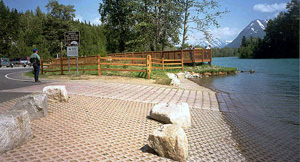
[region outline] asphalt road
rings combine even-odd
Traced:
[[[31,79],[22,76],[23,71],[24,72],[30,71],[34,68],[30,67],[25,67],[27,68],[22,67],[18,67],[10,68],[9,68],[4,67],[0,68],[0,103],[16,98],[29,94],[31,93],[8,92],[1,92],[1,90],[6,90],[23,87],[30,86],[38,84],[44,84],[43,82],[39,83],[35,83],[33,78]]]

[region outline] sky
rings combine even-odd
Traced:
[[[220,26],[219,28],[213,27],[208,28],[212,34],[214,38],[218,38],[223,41],[231,41],[236,38],[241,31],[252,21],[258,19],[264,20],[271,19],[275,18],[280,11],[285,11],[286,3],[290,2],[290,0],[217,0],[221,6],[221,10],[227,9],[229,12],[222,16],[222,18],[218,20]],[[74,5],[76,17],[78,19],[81,21],[89,21],[94,24],[100,24],[100,16],[98,11],[100,0],[58,0],[59,4],[70,5]],[[48,2],[48,0],[4,0],[5,5],[9,6],[11,8],[16,8],[18,11],[35,10],[39,5],[43,12],[47,12],[46,5]],[[188,43],[196,45],[205,38],[200,32],[194,31],[190,31],[188,34],[189,38]]]

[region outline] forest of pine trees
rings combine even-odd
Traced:
[[[203,33],[205,37],[210,38],[209,27],[212,25],[219,26],[217,20],[220,16],[228,11],[219,11],[220,7],[219,3],[214,0],[207,0],[203,1],[195,0],[168,1],[158,0],[101,0],[98,11],[101,17],[101,25],[94,25],[89,22],[85,22],[75,21],[75,11],[74,6],[59,4],[57,0],[50,0],[46,6],[48,12],[44,14],[38,6],[35,11],[27,10],[25,13],[19,12],[15,9],[10,9],[4,4],[3,0],[0,0],[0,36],[0,57],[7,57],[12,58],[16,57],[29,56],[34,48],[38,48],[41,55],[45,58],[54,57],[61,52],[60,43],[64,41],[64,33],[68,31],[80,31],[80,38],[79,55],[92,55],[122,52],[145,51],[155,51],[176,49],[175,45],[182,44],[181,48],[189,46],[186,43],[188,36],[187,32],[190,31],[189,24],[194,22],[197,26],[194,30]],[[183,38],[181,43],[179,36]],[[182,28],[184,32],[181,33]]]
[[[68,31],[80,31],[80,38],[79,55],[84,55],[86,56],[99,54],[106,55],[106,38],[104,35],[102,26],[97,26],[84,22],[74,21],[75,13],[74,5],[62,5],[55,1],[49,1],[46,7],[47,7],[48,13],[43,13],[38,6],[35,11],[27,10],[25,13],[19,12],[15,9],[10,9],[4,4],[3,0],[0,0],[0,39],[1,37],[0,46],[0,57],[4,57],[13,58],[17,57],[30,56],[34,48],[38,48],[41,55],[45,58],[56,57],[57,54],[60,54],[60,41],[64,42],[64,33]]]
[[[240,58],[299,58],[299,0],[293,0],[287,4],[287,12],[281,12],[274,20],[269,20],[266,29],[265,28],[266,35],[263,39],[250,37],[247,41],[245,37],[243,37],[241,46],[238,51]]]

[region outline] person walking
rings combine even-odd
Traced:
[[[40,63],[40,56],[38,54],[38,49],[34,49],[33,52],[33,53],[30,57],[30,61],[33,65],[34,69],[34,76],[35,82],[40,82],[39,79]]]

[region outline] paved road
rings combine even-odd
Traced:
[[[32,67],[26,67],[28,68],[21,67],[7,68],[3,67],[1,68],[0,69],[0,91],[2,90],[6,90],[11,89],[18,88],[35,85],[38,84],[44,84],[42,83],[34,83],[34,81],[33,79],[29,79],[22,76],[22,73],[27,71],[31,71],[32,69]],[[0,92],[0,103],[16,98],[22,96],[29,94],[30,93],[16,92]]]

